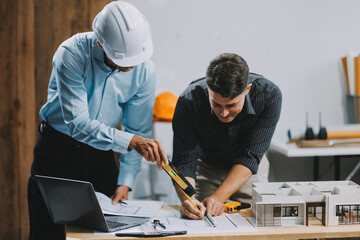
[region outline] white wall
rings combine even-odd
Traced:
[[[131,0],[144,13],[152,27],[155,51],[152,58],[157,67],[158,79],[158,92],[170,90],[178,94],[193,80],[203,76],[211,59],[223,52],[234,52],[244,57],[247,61],[251,71],[263,74],[278,85],[281,89],[283,94],[283,104],[282,113],[277,132],[282,135],[289,128],[303,130],[305,123],[305,111],[310,113],[310,122],[314,129],[318,127],[318,112],[322,111],[324,125],[335,125],[344,123],[346,119],[344,112],[345,88],[344,79],[340,59],[349,50],[360,52],[360,1],[356,0],[202,0],[148,0]]]
[[[322,112],[323,125],[327,126],[343,124],[347,122],[347,118],[345,102],[345,82],[340,59],[349,49],[360,53],[360,1],[356,0],[197,0],[128,0],[140,9],[147,18],[152,27],[155,51],[152,58],[157,67],[158,85],[157,92],[171,91],[178,95],[191,81],[204,76],[207,67],[211,59],[223,52],[233,52],[243,56],[248,63],[251,71],[262,74],[277,84],[283,92],[283,105],[282,112],[275,137],[284,137],[289,127],[295,135],[303,132],[305,128],[305,114],[308,110],[310,117],[310,124],[314,127],[314,131],[318,132],[318,111]]]

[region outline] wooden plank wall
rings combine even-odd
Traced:
[[[0,5],[0,38],[2,42],[0,49],[0,94],[1,98],[0,105],[0,212],[0,239],[28,239],[28,235],[27,182],[33,157],[33,150],[37,135],[37,126],[40,119],[38,115],[39,110],[46,100],[47,87],[51,69],[51,59],[59,44],[66,39],[77,32],[90,31],[93,18],[110,0],[64,0],[60,1],[54,0],[1,0]]]
[[[65,40],[71,36],[79,32],[92,31],[92,20],[96,15],[105,5],[112,1],[106,0],[63,0],[59,1],[53,0],[35,0],[35,34],[36,38],[35,45],[35,59],[36,97],[36,111],[40,110],[41,106],[46,102],[47,92],[47,87],[51,71],[52,57],[59,45]],[[37,113],[37,123],[40,119]]]
[[[0,187],[1,194],[0,207],[0,239],[25,239],[27,228],[27,200],[26,196],[27,182],[30,164],[32,160],[32,149],[34,144],[35,126],[35,103],[34,58],[34,12],[32,11],[34,4],[33,0],[24,1],[18,0],[3,0],[1,3],[0,15],[2,19],[0,33],[0,37],[4,42],[0,47],[0,63],[1,81],[0,94],[1,98],[0,105]]]

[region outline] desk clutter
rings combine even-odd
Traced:
[[[344,139],[332,140],[328,139],[324,140],[298,140],[296,141],[296,145],[301,148],[307,148],[326,147],[350,147],[359,146],[360,148],[360,139],[358,138],[356,139]]]
[[[302,148],[321,147],[347,147],[360,146],[360,124],[351,124],[338,127],[330,130],[323,126],[321,118],[321,113],[319,113],[319,129],[317,135],[309,124],[309,115],[310,114],[306,113],[306,124],[305,131],[303,136],[294,140],[291,136],[291,132],[292,131],[288,130],[289,143],[295,143],[298,147]]]
[[[348,51],[345,57],[341,57],[344,74],[346,84],[347,94],[347,103],[346,103],[348,110],[348,115],[350,123],[360,123],[360,58],[360,54],[352,51]]]

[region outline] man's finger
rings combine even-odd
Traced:
[[[221,208],[219,206],[215,206],[214,210],[213,213],[214,211],[213,215],[216,216],[220,215],[221,213]]]
[[[212,216],[213,216],[214,212],[214,205],[210,203],[209,202],[206,206],[206,210],[209,215]]]
[[[114,198],[112,199],[112,203],[113,205],[117,205],[118,204],[120,199],[121,199],[120,195],[118,195],[114,196]]]
[[[164,151],[163,153],[160,148],[158,148],[159,154],[159,158],[157,160],[157,164],[158,170],[162,170],[162,163],[163,161],[165,164],[169,164],[165,162],[167,162],[167,157],[164,162]],[[158,146],[160,146],[159,144]],[[166,158],[166,155],[165,156]]]
[[[193,214],[200,217],[201,219],[203,216],[202,212],[194,207],[192,203],[188,200],[186,200],[185,202],[184,200],[184,205],[187,210]]]
[[[146,149],[148,157],[148,161],[153,162],[155,162],[152,145],[149,145],[151,146]]]
[[[202,219],[203,217],[202,213],[193,207],[192,205],[190,206],[186,204],[185,203],[184,209],[184,213],[186,217],[193,219]]]
[[[204,214],[205,216],[206,208],[204,205],[200,205],[200,210],[203,216]]]
[[[165,151],[160,143],[161,142],[158,142],[158,146],[160,151],[161,159],[161,161],[165,163],[167,166],[168,162],[168,161]]]
[[[201,220],[203,218],[201,214],[200,216],[193,213],[189,211],[184,211],[187,213],[185,213],[187,217],[192,218],[190,219],[194,219]]]
[[[159,152],[158,143],[159,142],[155,141],[154,150],[154,155],[155,159],[158,169],[161,169],[161,158]]]

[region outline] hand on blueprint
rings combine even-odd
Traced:
[[[224,204],[216,199],[216,198],[210,196],[210,197],[205,198],[202,202],[205,206],[208,214],[211,216],[217,216],[222,215],[225,209],[225,204]]]
[[[114,205],[118,204],[120,200],[127,200],[128,198],[128,191],[130,190],[128,186],[122,185],[119,185],[115,191],[114,195],[111,196],[112,204]]]
[[[196,199],[192,198],[193,203],[197,206],[198,209],[196,209],[192,203],[187,199],[184,201],[183,202],[181,207],[180,208],[180,212],[182,217],[187,217],[193,219],[203,219],[206,209],[204,205],[199,201]]]
[[[152,162],[156,162],[159,170],[162,170],[162,163],[163,161],[166,165],[168,164],[168,160],[165,152],[159,141],[157,140],[152,139],[144,138],[140,136],[134,135],[129,145],[129,149],[133,149],[137,152],[148,161]]]

